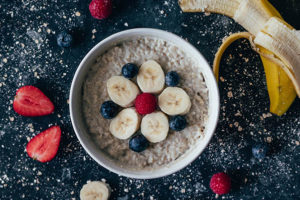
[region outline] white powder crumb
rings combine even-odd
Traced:
[[[126,22],[125,21],[124,26],[128,27],[128,23]]]
[[[42,174],[41,170],[40,172],[39,170],[37,173],[38,176],[41,176]]]
[[[125,187],[124,192],[128,193],[129,191],[127,187],[126,189]]]
[[[92,31],[93,34],[97,32],[96,28],[95,30],[94,28]]]
[[[271,138],[273,137],[267,137],[266,140],[268,143],[271,143],[273,139]]]
[[[161,10],[160,13],[163,14],[164,14],[164,10]]]
[[[231,91],[230,90],[227,94],[228,97],[231,98],[233,97],[233,95]]]
[[[154,200],[153,196],[150,196],[150,200]]]
[[[102,178],[101,181],[105,183],[106,183],[106,179]]]
[[[92,35],[91,39],[95,39],[95,35]]]
[[[185,188],[181,189],[181,193],[185,193],[185,189],[183,189]]]
[[[81,17],[81,13],[77,11],[75,14],[75,15],[79,17],[80,15]]]
[[[74,193],[74,191],[71,191],[70,194],[73,195]]]
[[[240,126],[238,128],[239,133],[240,132],[244,129]]]

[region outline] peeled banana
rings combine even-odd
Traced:
[[[227,38],[216,55],[214,63],[214,71],[217,78],[220,59],[226,48],[235,40],[244,37],[250,39],[254,49],[260,54],[265,70],[270,101],[270,111],[275,114],[280,115],[284,114],[290,106],[294,100],[297,93],[300,98],[300,58],[299,54],[300,50],[300,38],[299,33],[288,24],[282,20],[278,11],[266,0],[179,0],[179,4],[184,12],[195,12],[199,11],[204,12],[213,12],[223,14],[233,18],[237,22],[252,34],[242,33],[236,34]]]
[[[163,113],[159,111],[155,112],[154,112],[143,117],[141,124],[141,132],[147,139],[149,141],[153,143],[161,142],[161,141],[165,140],[168,134],[169,128],[169,124],[168,117]]]
[[[108,199],[110,195],[110,191],[109,186],[105,183],[98,181],[91,181],[93,182],[89,182],[83,186],[80,192],[80,200],[108,200]]]
[[[108,94],[112,101],[119,105],[123,107],[128,107],[132,106],[136,97],[140,92],[136,84],[122,76],[112,76],[107,82],[107,88]]]
[[[165,113],[172,116],[175,115],[183,115],[189,112],[189,111],[191,107],[191,103],[190,99],[188,95],[182,88],[176,87],[168,87],[159,95],[158,100],[158,104],[161,110]]]
[[[165,76],[163,71],[161,67],[157,62],[153,60],[149,60],[142,64],[139,70],[139,72],[137,76],[137,82],[141,90],[146,93],[152,93],[156,94],[162,91],[164,87],[165,81]]]
[[[127,109],[123,109],[115,118],[114,117],[110,123],[109,131],[117,138],[120,139],[127,139],[130,137],[139,129],[140,125],[141,118],[139,114],[136,112],[135,108],[125,108]]]

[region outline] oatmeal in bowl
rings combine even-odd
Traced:
[[[175,172],[187,165],[200,155],[212,136],[217,122],[219,111],[219,96],[215,79],[209,65],[198,51],[185,41],[177,36],[167,32],[153,29],[134,29],[118,33],[104,40],[91,50],[81,63],[74,77],[70,94],[70,108],[72,123],[77,136],[85,149],[98,163],[112,171],[121,175],[136,178],[154,178],[164,176]]]

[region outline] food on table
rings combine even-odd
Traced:
[[[191,105],[191,101],[189,96],[182,88],[176,87],[168,87],[159,95],[158,100],[158,104],[161,110],[167,114],[172,116],[175,115],[182,115],[186,114],[190,111]]]
[[[260,143],[259,144],[255,144],[252,148],[252,153],[255,158],[260,159],[264,159],[266,157],[268,150],[268,148],[266,144]]]
[[[231,180],[229,176],[223,172],[221,172],[213,175],[210,181],[210,187],[214,193],[221,195],[229,193],[229,192],[231,188]]]
[[[127,109],[123,109],[116,117],[112,119],[109,129],[112,135],[113,134],[116,138],[121,139],[127,139],[135,133],[140,127],[140,117],[139,115],[134,108],[125,108]]]
[[[105,183],[100,181],[91,181],[84,185],[80,191],[80,200],[108,200],[110,196],[111,190],[108,184]]]
[[[47,162],[53,159],[57,153],[58,150],[61,137],[61,130],[59,126],[52,126],[37,135],[29,141],[26,147],[27,154],[32,158],[41,162]]]
[[[187,122],[185,117],[180,115],[175,115],[177,116],[172,116],[170,119],[169,125],[171,127],[169,128],[175,131],[180,131],[186,128],[187,124]]]
[[[145,115],[142,119],[141,126],[141,132],[147,139],[148,140],[153,143],[161,142],[161,141],[165,140],[168,134],[169,128],[169,124],[168,117],[162,112],[158,111],[150,114]]]
[[[89,9],[92,16],[97,19],[103,19],[109,17],[112,12],[112,4],[111,0],[92,0],[89,5]]]
[[[137,82],[140,89],[145,93],[152,93],[156,94],[162,91],[164,87],[165,81],[165,76],[163,71],[161,67],[156,61],[152,60],[147,61],[141,65],[137,78]]]
[[[266,0],[255,1],[245,0],[222,0],[217,2],[214,0],[205,0],[201,1],[191,0],[180,0],[179,3],[183,11],[188,12],[214,12],[224,14],[232,18],[250,32],[249,34],[240,33],[226,40],[224,45],[220,49],[216,56],[214,64],[214,71],[216,75],[218,75],[219,65],[219,60],[223,53],[230,43],[237,39],[244,37],[250,40],[250,42],[255,50],[261,55],[266,75],[268,89],[270,101],[270,110],[271,112],[280,116],[286,112],[296,97],[296,92],[300,97],[300,59],[299,55],[300,45],[300,33],[284,21],[277,10]]]
[[[166,85],[169,86],[174,87],[178,85],[179,83],[180,77],[176,71],[171,71],[167,73],[165,79]]]
[[[95,62],[90,68],[83,87],[83,96],[82,104],[84,116],[88,131],[91,136],[99,148],[108,158],[113,160],[124,168],[137,169],[152,169],[167,165],[184,155],[191,148],[198,144],[204,138],[206,122],[208,118],[208,90],[202,72],[201,63],[198,63],[196,59],[171,42],[153,37],[139,37],[118,43],[97,57]],[[108,81],[116,75],[135,85],[142,93],[137,94],[130,105],[120,105],[120,111],[115,117],[110,120],[104,120],[99,113],[99,107],[104,101],[111,100],[115,102],[109,92],[110,88],[107,85]],[[174,116],[181,115],[185,115],[177,119],[185,118],[187,122],[185,128],[181,120],[173,124],[175,129],[182,131],[176,131],[170,128],[169,120],[167,115],[158,105],[158,98],[166,87],[167,72],[177,73],[180,78],[180,90],[184,91],[183,99],[179,98],[177,102],[181,108],[180,114],[174,114]],[[112,125],[113,120],[115,122],[122,111],[122,109],[134,109],[141,119],[140,124],[133,123],[131,128],[128,134],[127,124],[121,121],[115,124],[124,124],[124,131],[117,130],[118,125]],[[124,66],[129,66],[133,64],[139,69],[133,68],[138,74],[133,73],[125,78],[124,73]],[[151,89],[156,88],[155,92],[145,92],[139,87],[149,81]],[[126,87],[122,88],[119,81],[115,81],[117,88],[126,90]],[[147,76],[140,79],[140,85],[137,78],[143,75]],[[185,106],[180,103],[185,101],[188,103]],[[167,97],[162,100],[169,101]],[[119,139],[120,136],[127,139]],[[112,132],[110,127],[115,128]],[[151,80],[147,80],[150,76]],[[157,80],[159,84],[155,84]]]
[[[103,118],[107,119],[111,119],[115,117],[118,113],[119,109],[119,106],[115,103],[112,101],[106,101],[101,105],[100,112],[103,117]]]
[[[73,41],[72,35],[66,32],[62,32],[58,34],[57,38],[57,42],[58,46],[63,47],[65,47],[66,48],[71,46]]]
[[[17,90],[16,94],[14,98],[13,105],[14,111],[23,116],[31,117],[48,115],[52,113],[54,110],[54,106],[50,99],[39,89],[37,87],[31,86],[23,86]]]
[[[153,94],[147,93],[142,93],[137,96],[135,100],[135,107],[138,113],[142,115],[149,114],[155,111],[157,107],[157,102],[156,98]]]
[[[123,107],[128,107],[132,106],[137,96],[140,92],[137,86],[131,81],[127,79],[122,76],[112,76],[107,82],[107,90],[108,94],[112,101],[119,105]]]
[[[139,69],[138,66],[132,63],[129,63],[125,64],[122,68],[122,75],[126,78],[131,79],[135,77],[138,73]]]
[[[141,152],[148,148],[149,144],[149,142],[141,133],[137,133],[139,134],[135,135],[130,139],[129,144],[129,148],[133,151],[137,152]]]

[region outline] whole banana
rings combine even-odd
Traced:
[[[217,76],[218,74],[220,59],[226,48],[235,40],[244,37],[249,39],[250,38],[255,47],[254,48],[260,54],[265,70],[270,101],[270,110],[271,112],[280,116],[286,112],[296,97],[296,92],[300,98],[300,58],[299,54],[300,44],[300,38],[299,33],[292,27],[281,19],[279,12],[266,0],[179,0],[179,4],[184,12],[213,12],[223,14],[232,18],[237,22],[242,25],[245,29],[251,33],[247,36],[243,33],[238,33],[227,38],[216,55],[214,63],[214,71]]]

